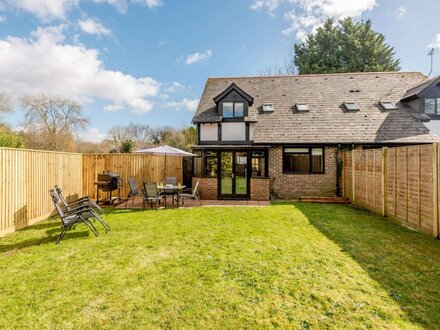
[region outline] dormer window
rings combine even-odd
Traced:
[[[398,109],[396,105],[392,102],[388,101],[381,101],[380,103],[381,107],[385,110],[394,110]]]
[[[228,118],[244,117],[244,106],[243,102],[223,102],[223,117]]]
[[[425,98],[424,101],[424,110],[425,114],[432,114],[430,115],[436,114],[440,114],[440,98]]]
[[[356,102],[344,102],[344,106],[347,111],[355,111],[359,110],[359,107]]]

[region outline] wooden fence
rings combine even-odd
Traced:
[[[35,150],[0,148],[0,237],[6,234],[25,227],[48,217],[54,210],[49,191],[56,184],[61,186],[66,197],[71,198],[86,195],[96,198],[96,186],[92,183],[96,181],[98,173],[110,171],[121,175],[122,182],[121,197],[126,197],[128,192],[127,178],[136,178],[139,184],[143,181],[163,182],[165,176],[176,176],[178,181],[182,182],[182,157],[138,154],[85,154],[53,152]]]
[[[48,191],[57,183],[64,188],[65,195],[75,197],[82,194],[82,154],[77,154],[39,151],[31,150],[0,148],[0,236],[27,226],[48,217],[54,208]]]
[[[343,152],[342,157],[343,162],[342,181],[343,195],[348,198],[355,204],[372,211],[391,218],[410,227],[438,237],[439,233],[439,152],[439,145],[435,143],[428,145],[359,150]]]
[[[121,177],[122,182],[121,197],[126,197],[129,191],[127,178],[135,178],[140,185],[143,182],[162,182],[166,176],[176,177],[178,182],[182,182],[182,158],[173,156],[138,154],[83,154],[83,194],[96,199],[96,185],[94,185],[98,174],[108,171],[118,173]],[[100,199],[105,198],[105,193],[100,193]]]

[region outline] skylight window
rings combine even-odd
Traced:
[[[385,110],[394,110],[398,109],[396,105],[392,102],[388,101],[381,101],[380,103],[381,107]]]
[[[309,111],[309,108],[307,104],[301,103],[297,103],[295,106],[297,111],[300,112],[305,112]]]
[[[262,108],[263,112],[272,112],[274,111],[274,107],[273,104],[267,103],[265,104],[263,104]]]
[[[359,110],[359,107],[356,102],[344,102],[344,106],[346,110],[351,111],[355,111]]]

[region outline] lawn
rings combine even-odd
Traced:
[[[95,239],[83,226],[75,229],[58,245],[53,244],[59,231],[57,219],[48,220],[0,239],[0,328],[270,328],[427,328],[436,329],[440,323],[440,242],[367,212],[343,205],[319,205],[296,203],[275,205],[266,208],[234,207],[148,211],[114,210],[105,218],[114,230]]]

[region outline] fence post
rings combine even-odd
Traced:
[[[438,163],[439,160],[438,155],[438,143],[433,143],[432,157],[433,161],[433,216],[433,235],[437,238],[439,234],[439,226],[438,205],[438,172],[439,168]]]
[[[387,154],[388,148],[383,146],[382,151],[382,155],[381,159],[382,163],[382,175],[381,179],[382,187],[382,216],[386,217],[387,215]]]
[[[352,201],[354,204],[356,199],[355,197],[356,193],[355,188],[356,190],[356,183],[355,185],[356,177],[355,163],[356,150],[354,149],[352,149]]]

